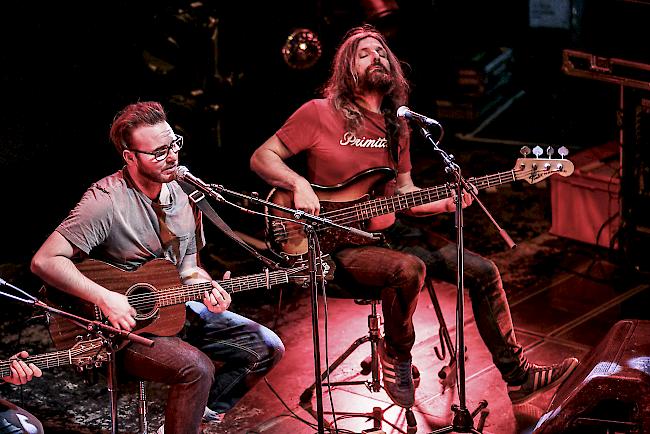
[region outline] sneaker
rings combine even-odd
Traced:
[[[225,415],[225,413],[218,413],[214,411],[207,407],[205,407],[204,412],[202,419],[202,422],[207,423],[213,423],[218,424],[222,422]]]
[[[576,358],[568,358],[559,363],[546,366],[542,366],[530,363],[527,370],[528,374],[526,380],[522,384],[514,386],[508,384],[508,394],[510,399],[513,404],[522,404],[529,401],[542,392],[550,388],[558,385],[563,381],[572,373],[579,363]]]
[[[203,417],[202,415],[202,423],[209,423],[218,424],[222,422],[225,415],[225,413],[217,413],[205,406]],[[157,429],[156,434],[164,434],[164,424]]]
[[[383,385],[388,395],[395,404],[405,408],[409,408],[413,406],[415,402],[415,390],[412,373],[412,363],[410,358],[405,361],[399,361],[386,354],[383,341],[379,344],[379,355],[382,367],[382,373]]]

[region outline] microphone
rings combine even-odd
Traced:
[[[176,181],[183,181],[194,186],[203,192],[209,195],[218,200],[224,200],[222,196],[214,191],[212,187],[199,178],[195,176],[190,173],[188,168],[184,166],[178,166],[176,170],[175,177]]]
[[[415,121],[421,124],[428,126],[436,126],[440,127],[441,126],[439,122],[433,119],[429,118],[425,116],[412,111],[406,106],[400,106],[397,111],[397,117],[403,117],[410,120]]]

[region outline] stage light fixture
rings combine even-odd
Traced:
[[[321,43],[316,33],[309,29],[305,28],[300,28],[295,30],[288,36],[286,41],[282,48],[282,55],[286,64],[292,68],[297,69],[305,69],[314,65],[320,59],[322,52],[322,48]]]

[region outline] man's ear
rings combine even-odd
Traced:
[[[130,151],[125,149],[126,150],[123,150],[122,156],[124,160],[127,164],[131,164],[135,162],[135,153],[131,152]]]

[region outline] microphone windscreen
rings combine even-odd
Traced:
[[[397,113],[397,117],[404,117],[407,112],[409,111],[408,107],[404,106],[400,106],[397,110],[396,115]]]
[[[185,175],[189,173],[189,171],[187,168],[187,167],[181,165],[177,167],[175,175],[175,179],[178,181],[179,180],[184,180],[185,176]]]

